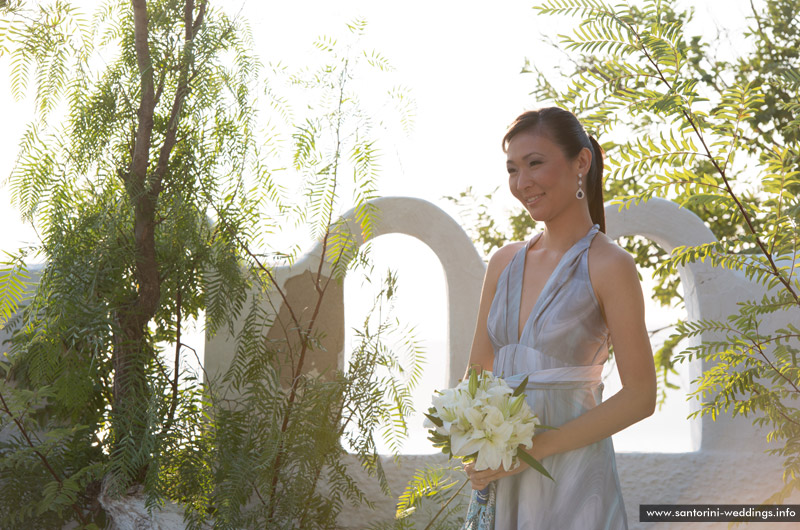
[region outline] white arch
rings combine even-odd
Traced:
[[[382,235],[397,233],[412,236],[424,243],[435,253],[445,272],[448,315],[447,328],[449,359],[446,370],[445,379],[451,387],[456,385],[465,372],[477,319],[478,303],[485,270],[485,264],[467,234],[453,218],[437,206],[423,199],[408,197],[380,197],[369,202],[378,209],[378,220],[371,235],[373,239]],[[355,209],[351,209],[342,216],[350,232],[357,238],[356,242],[359,246],[365,242],[361,236],[361,230],[355,216]],[[317,243],[308,255],[312,263],[317,263],[322,249],[321,243]]]
[[[606,205],[605,210],[607,228],[606,233],[612,239],[627,236],[641,235],[657,244],[669,254],[678,246],[698,245],[715,241],[716,237],[697,215],[673,202],[658,198],[653,198],[645,203],[632,204],[627,208],[620,209],[619,205]],[[693,263],[681,268],[679,272],[684,293],[684,300],[688,318],[694,320],[702,317],[700,294],[697,288],[697,282],[714,275],[709,264]],[[692,450],[699,450],[703,440],[703,427],[701,418],[689,419]],[[688,370],[690,380],[694,380],[702,374],[703,366],[701,361],[695,359],[689,363]],[[694,399],[689,405],[692,412],[699,410],[700,404]]]
[[[613,238],[632,235],[641,235],[650,239],[669,252],[678,246],[692,246],[717,241],[716,237],[699,217],[690,211],[668,200],[654,198],[620,211],[618,205],[606,205],[606,210],[608,236]],[[695,262],[679,268],[688,320],[702,319],[725,320],[727,316],[735,312],[737,301],[760,299],[764,291],[762,286],[749,280],[742,272],[712,267],[709,262]],[[761,447],[766,434],[753,426],[749,419],[742,417],[733,418],[730,414],[725,414],[714,420],[708,415],[691,419],[691,441],[694,450],[733,450],[752,451],[754,447]],[[694,359],[688,364],[690,380],[694,380],[714,364],[707,361]],[[705,334],[690,341],[690,346],[716,338]],[[695,412],[702,405],[694,398],[690,403],[690,409]]]

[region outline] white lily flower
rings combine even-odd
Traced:
[[[470,393],[469,380],[465,380],[452,389],[442,390],[432,397],[433,410],[431,414],[441,420],[442,425],[431,430],[439,435],[449,438],[449,450],[452,455],[462,457],[476,455],[476,470],[505,468],[511,470],[520,446],[531,448],[536,425],[540,423],[525,400],[525,395],[514,396],[513,391],[502,379],[484,371],[477,379],[478,383],[474,388],[474,396]]]
[[[455,428],[451,434],[451,448],[453,455],[463,457],[471,455],[482,450],[484,443],[484,433],[482,430],[473,428],[465,431]]]
[[[507,469],[510,469],[512,459],[517,446],[509,447],[509,441],[513,434],[513,427],[510,423],[505,421],[502,413],[498,409],[494,408],[487,413],[485,420],[484,442],[478,456],[475,468],[477,470],[490,469],[498,469],[501,464]]]

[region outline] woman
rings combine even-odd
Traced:
[[[473,464],[465,467],[474,490],[480,490],[496,480],[496,528],[550,530],[626,529],[627,520],[618,478],[611,435],[653,413],[656,399],[656,381],[652,352],[644,321],[643,296],[633,258],[606,236],[602,191],[603,152],[573,114],[556,106],[523,113],[514,122],[503,139],[511,192],[535,219],[544,223],[545,229],[526,242],[510,243],[495,252],[489,262],[483,285],[478,319],[470,356],[470,367],[477,364],[512,383],[529,377],[525,398],[542,423],[558,429],[537,429],[529,453],[543,464],[555,481],[522,464],[513,469],[475,471]],[[623,389],[602,402],[602,367],[608,357],[608,343],[612,343]]]

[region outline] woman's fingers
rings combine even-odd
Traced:
[[[469,463],[464,466],[464,469],[470,481],[472,489],[478,490],[482,490],[488,483],[487,477],[488,471],[476,471],[474,467],[474,463]]]
[[[464,465],[464,469],[471,483],[472,489],[481,490],[488,486],[493,481],[508,475],[514,474],[519,467],[519,466],[514,467],[511,471],[506,471],[501,465],[500,469],[493,470],[491,469],[476,471],[474,467],[474,463]]]
[[[470,480],[473,489],[481,490],[488,486],[490,482],[499,478],[500,472],[497,470],[474,471],[474,467],[471,472],[468,472],[468,476]]]
[[[480,483],[473,479],[476,473],[474,469],[474,463],[469,463],[464,465],[464,470],[467,475],[471,485],[472,489],[483,489],[476,486]]]
[[[485,488],[491,481],[483,477],[479,477],[474,475],[470,479],[472,489],[481,490]]]

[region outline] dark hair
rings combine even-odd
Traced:
[[[600,230],[605,233],[605,222],[602,177],[604,165],[603,160],[604,153],[598,142],[587,133],[575,115],[567,110],[557,107],[546,107],[535,110],[527,111],[518,116],[511,125],[503,138],[502,145],[503,151],[507,152],[508,145],[512,138],[522,132],[537,132],[543,134],[560,146],[567,157],[571,159],[577,156],[584,147],[589,148],[592,153],[592,162],[586,177],[587,200],[592,221],[600,226]]]

